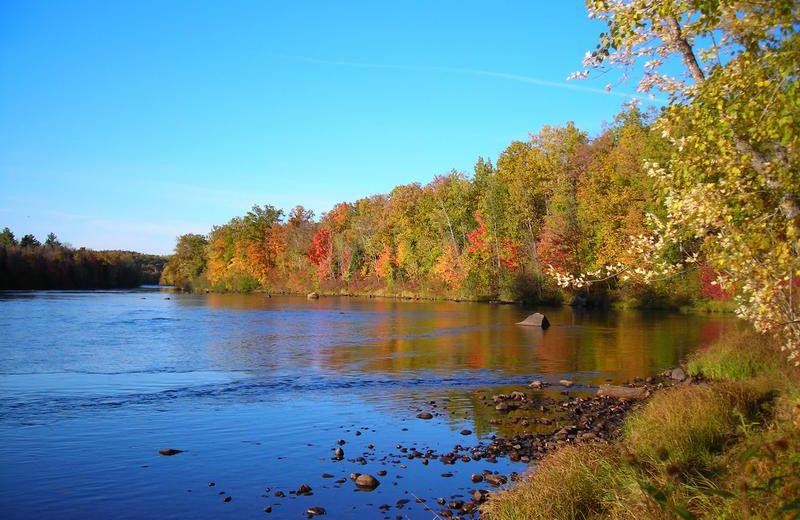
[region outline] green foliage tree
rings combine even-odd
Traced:
[[[0,246],[13,246],[17,245],[17,241],[12,231],[8,227],[4,227],[4,228],[0,233]]]
[[[166,285],[173,285],[187,290],[193,288],[197,289],[202,288],[205,283],[205,274],[207,263],[206,247],[208,242],[205,236],[197,234],[184,234],[178,238],[174,253],[164,270],[162,277],[162,283]]]
[[[41,244],[35,236],[31,234],[26,234],[21,238],[19,243],[20,247],[28,248],[32,248],[39,247]]]
[[[61,243],[57,238],[55,234],[51,232],[47,236],[44,245],[47,247],[54,248],[61,247]]]

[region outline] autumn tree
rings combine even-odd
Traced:
[[[646,167],[665,197],[665,219],[651,218],[652,233],[639,236],[632,247],[639,257],[636,263],[618,263],[584,277],[561,276],[562,283],[582,285],[605,276],[635,277],[647,282],[673,274],[703,258],[719,275],[717,283],[737,297],[739,315],[751,321],[760,332],[779,335],[790,358],[800,365],[800,304],[794,281],[800,274],[800,132],[800,88],[796,72],[800,69],[800,4],[791,0],[756,2],[740,0],[705,0],[667,1],[639,0],[589,0],[590,16],[607,23],[596,50],[588,53],[578,77],[589,75],[589,69],[631,68],[641,63],[643,71],[639,84],[640,91],[662,90],[671,102],[656,125],[675,150],[665,162],[650,162]],[[672,74],[677,62],[683,67],[678,75]]]

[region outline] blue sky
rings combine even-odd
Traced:
[[[9,226],[18,236],[31,232],[42,238],[49,230],[75,246],[130,249],[156,253],[170,253],[178,233],[206,231],[259,203],[288,209],[300,203],[320,214],[337,202],[389,191],[394,185],[428,180],[453,168],[470,171],[478,155],[495,159],[502,148],[547,124],[562,124],[570,120],[594,135],[618,112],[625,97],[602,90],[608,78],[566,83],[566,75],[579,68],[584,52],[593,47],[603,26],[587,19],[583,1],[543,2],[287,2],[39,1],[0,1],[0,227]],[[619,86],[619,93],[635,91],[633,83]]]

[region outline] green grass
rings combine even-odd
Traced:
[[[775,343],[766,338],[755,333],[737,334],[726,336],[708,348],[698,351],[689,358],[687,362],[688,375],[695,376],[700,375],[708,379],[725,380],[743,380],[763,375],[776,376],[785,365],[783,355]]]
[[[726,337],[691,358],[692,368],[712,381],[660,391],[627,419],[621,439],[607,446],[568,446],[544,458],[536,472],[506,491],[494,495],[482,509],[482,517],[491,520],[553,519],[613,519],[800,519],[800,372],[784,362],[778,349],[754,333],[741,333]]]

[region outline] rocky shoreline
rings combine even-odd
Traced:
[[[550,383],[539,380],[506,393],[493,394],[485,390],[474,391],[471,398],[496,416],[488,421],[496,427],[514,430],[512,435],[491,435],[486,441],[471,445],[457,444],[447,451],[421,448],[418,443],[397,444],[381,457],[373,444],[369,444],[366,451],[354,457],[348,457],[347,442],[343,439],[332,442],[330,463],[344,462],[369,469],[377,465],[404,470],[414,461],[435,470],[444,467],[441,478],[451,478],[455,469],[448,471],[447,467],[466,464],[496,464],[501,457],[515,463],[530,464],[527,471],[535,470],[535,462],[563,446],[581,443],[608,443],[618,436],[626,417],[653,393],[668,386],[694,383],[679,367],[661,374],[656,378],[637,379],[625,385],[604,384],[597,387],[577,384],[565,379]],[[518,480],[521,475],[515,471],[505,473],[484,468],[468,471],[473,488],[460,488],[467,492],[436,498],[434,503],[410,493],[411,498],[401,498],[394,504],[373,504],[385,520],[392,520],[391,510],[400,510],[413,502],[437,517],[466,520],[480,518],[479,508],[491,494],[510,482]],[[333,488],[352,486],[358,491],[370,492],[381,486],[381,479],[387,479],[387,469],[379,469],[374,474],[353,472],[347,478],[342,475],[337,479],[332,473],[322,473],[322,479],[330,481]],[[314,496],[312,486],[302,482],[295,490],[285,491],[266,487],[262,498],[282,500]],[[414,410],[416,420],[424,421],[447,416],[447,397],[442,402],[428,401],[425,407]],[[327,514],[324,505],[313,504],[304,510],[309,518]],[[162,456],[180,455],[181,450],[169,448],[158,450]],[[281,505],[279,501],[262,508],[268,514]],[[232,496],[219,492],[225,502],[230,502]],[[466,437],[472,435],[472,431],[465,429],[459,432]],[[394,519],[407,518],[401,514],[395,514]],[[353,433],[357,437],[363,433],[357,429]]]

